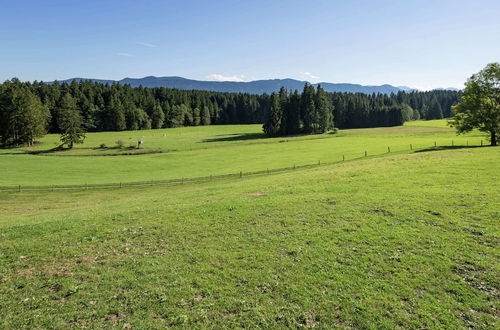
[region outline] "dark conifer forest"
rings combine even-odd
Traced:
[[[353,128],[402,125],[405,121],[420,119],[437,119],[451,116],[451,106],[459,100],[460,92],[440,90],[425,92],[400,92],[396,94],[327,93],[321,87],[315,88],[307,84],[301,92],[282,89],[279,93],[256,95],[252,94],[170,89],[161,87],[155,88],[134,87],[118,84],[105,84],[87,81],[65,83],[21,82],[15,78],[0,85],[0,144],[7,145],[32,144],[36,139],[46,133],[62,133],[61,123],[69,116],[65,113],[72,110],[72,126],[79,123],[83,131],[113,131],[151,129],[218,124],[264,124],[264,131],[271,136],[298,134],[320,133],[335,128]]]

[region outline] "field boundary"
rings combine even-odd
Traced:
[[[372,154],[365,150],[361,156],[347,159],[344,154],[341,159],[334,161],[322,162],[319,160],[314,163],[302,165],[295,165],[284,167],[271,169],[267,168],[263,170],[253,171],[242,171],[235,173],[194,177],[186,177],[171,179],[111,183],[95,184],[63,185],[28,185],[0,186],[0,191],[12,191],[16,192],[29,191],[44,191],[67,190],[81,190],[107,188],[117,188],[160,185],[179,184],[198,182],[204,182],[221,179],[236,178],[241,178],[251,176],[292,171],[299,169],[305,169],[317,167],[325,165],[331,165],[364,159],[373,158],[390,155],[430,151],[484,147],[482,139],[480,145],[464,145],[455,145],[452,139],[451,145],[442,145],[438,146],[435,141],[433,146],[419,148],[415,148],[410,143],[408,149],[395,151],[391,150],[390,146],[387,147],[387,152],[375,154]]]

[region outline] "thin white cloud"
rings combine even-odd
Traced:
[[[136,42],[136,44],[151,48],[153,48],[157,46],[155,45],[150,43],[144,42]]]
[[[246,77],[243,75],[230,76],[226,76],[219,74],[214,74],[216,73],[206,76],[207,81],[208,80],[213,81],[226,81],[241,82],[245,81],[244,78]]]
[[[311,74],[313,73],[309,72],[305,71],[307,72],[300,72],[301,75],[306,77],[310,79],[318,79],[321,77]]]
[[[124,52],[120,52],[116,54],[119,56],[128,57],[132,57],[135,55],[128,53]]]

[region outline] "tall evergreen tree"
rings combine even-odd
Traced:
[[[75,99],[67,92],[62,98],[58,107],[58,125],[61,131],[61,142],[66,145],[71,149],[74,144],[82,144],[85,138],[85,133],[83,127],[83,119],[77,106]]]
[[[315,102],[316,106],[316,110],[318,114],[317,117],[317,123],[314,124],[316,133],[323,133],[333,128],[333,114],[332,103],[328,98],[324,90],[318,85],[316,93],[316,100]]]
[[[158,129],[163,127],[163,124],[165,119],[165,115],[163,110],[160,104],[157,101],[153,107],[153,109],[151,115],[151,127],[154,129]]]
[[[281,128],[282,111],[281,110],[279,97],[276,93],[272,93],[270,99],[266,122],[263,127],[265,133],[270,136],[277,136],[280,134]]]
[[[314,130],[314,124],[316,120],[317,114],[315,104],[314,102],[315,96],[314,88],[309,84],[306,83],[304,87],[303,91],[301,95],[301,106],[300,111],[302,119],[303,125],[303,129],[304,133],[312,133]]]
[[[16,145],[25,144],[29,146],[33,145],[35,139],[41,137],[46,134],[46,127],[49,116],[48,110],[43,105],[38,97],[31,92],[29,88],[21,83],[16,78],[11,82],[6,82],[2,88],[2,94],[0,98],[1,117],[0,124],[0,135],[2,144],[7,145]]]

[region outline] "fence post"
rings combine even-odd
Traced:
[[[387,150],[388,148],[388,153],[392,152],[390,151],[390,147],[388,145]]]
[[[481,146],[483,146],[483,140],[481,140]]]
[[[295,171],[296,167],[296,166],[295,163],[293,168]]]
[[[367,157],[367,151],[365,151],[365,157]]]
[[[454,145],[454,140],[452,140],[452,148]]]
[[[468,147],[469,145],[469,143],[467,139],[466,144]]]
[[[242,178],[242,171],[240,171],[240,178]]]
[[[345,161],[345,155],[343,155],[343,159],[341,160]]]
[[[411,143],[410,146],[410,150],[413,150],[412,145]]]
[[[438,146],[437,145],[435,140],[434,143],[434,147]]]
[[[318,165],[322,164],[321,163],[319,159],[318,161]]]
[[[18,192],[21,192],[21,185],[19,185],[18,188]]]
[[[122,183],[121,181],[119,187],[122,188]]]

